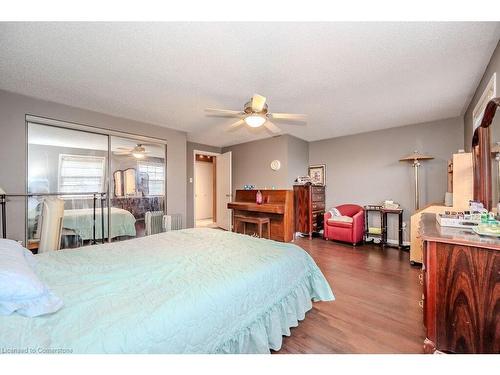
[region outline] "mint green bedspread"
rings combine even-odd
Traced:
[[[305,251],[295,245],[266,240],[213,229],[187,229],[109,244],[45,253],[37,256],[37,274],[64,300],[64,307],[54,314],[33,318],[16,315],[0,316],[0,349],[30,348],[38,352],[50,349],[65,349],[75,353],[268,353],[269,349],[280,350],[283,335],[289,335],[291,330],[312,306],[311,300],[332,301],[334,297],[329,285],[313,260]]]

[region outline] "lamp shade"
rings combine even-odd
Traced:
[[[0,195],[3,195],[7,193],[2,189],[2,188],[1,186],[0,189]]]
[[[411,161],[426,160],[430,160],[435,158],[433,157],[428,155],[422,154],[417,151],[413,151],[415,152],[411,154],[403,157],[404,158],[399,159],[399,161]]]

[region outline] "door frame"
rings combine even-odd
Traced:
[[[214,170],[213,179],[214,186],[213,193],[214,197],[213,198],[213,218],[215,222],[217,212],[216,207],[217,199],[216,201],[217,193],[216,177],[217,169],[217,156],[221,156],[221,153],[217,153],[213,152],[198,150],[194,149],[193,152],[192,167],[193,165],[193,180],[192,185],[193,189],[193,193],[192,197],[193,201],[193,224],[196,229],[196,197],[195,199],[196,193],[196,171],[195,167],[196,159],[196,154],[202,154],[206,155],[215,156]]]

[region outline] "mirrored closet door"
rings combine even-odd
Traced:
[[[27,127],[28,140],[26,242],[30,249],[40,252],[85,246],[108,241],[119,241],[162,232],[165,228],[166,144],[83,130],[28,122]]]
[[[97,218],[101,217],[101,209],[107,218],[107,207],[101,197],[105,198],[108,187],[108,136],[99,134],[28,122],[28,166],[27,193],[32,195],[27,197],[27,245],[32,249],[41,252],[55,248],[71,248],[92,244],[94,240],[101,241],[107,237],[107,224],[94,226],[94,195],[98,198],[95,203],[96,207],[95,212]],[[101,230],[104,225],[104,235]]]
[[[111,136],[111,182],[112,186],[111,209],[112,224],[111,229],[111,237],[118,239],[129,237],[141,237],[146,235],[155,234],[163,231],[163,223],[165,211],[165,171],[166,149],[164,144],[146,143],[138,139]]]

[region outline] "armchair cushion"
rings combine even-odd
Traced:
[[[336,227],[337,228],[347,228],[351,229],[353,225],[351,222],[334,221],[330,221],[330,219],[327,224],[330,228]]]
[[[353,222],[353,218],[349,216],[334,216],[327,220],[328,224],[334,225],[339,222],[343,223],[347,223],[351,224]]]

